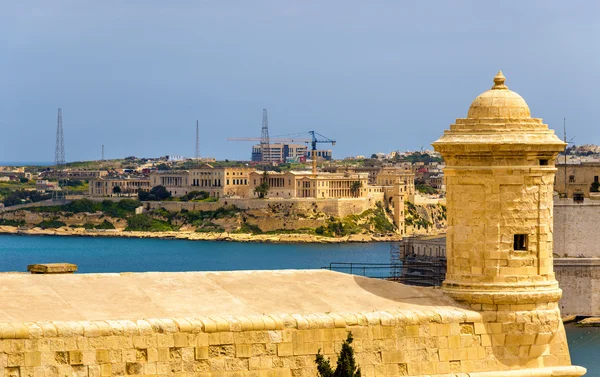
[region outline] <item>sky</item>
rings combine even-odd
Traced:
[[[234,160],[249,159],[252,142],[227,141],[228,137],[260,137],[263,107],[268,110],[270,137],[314,130],[338,142],[332,148],[335,158],[401,150],[427,149],[455,119],[465,117],[472,99],[493,85],[493,77],[502,69],[509,88],[524,96],[534,117],[540,117],[562,137],[563,118],[567,118],[567,131],[575,144],[600,143],[598,116],[600,77],[600,1],[466,1],[252,0],[106,0],[0,1],[0,161],[52,161],[54,157],[57,109],[62,107],[66,161],[101,159],[101,146],[105,145],[105,158],[154,157],[169,155],[194,156],[196,119],[200,126],[200,156]]]

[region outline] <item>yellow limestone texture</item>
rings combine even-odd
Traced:
[[[505,78],[500,71],[494,79],[494,86],[473,100],[466,119],[458,119],[432,146],[444,156],[447,193],[448,227],[447,236],[447,275],[442,288],[446,294],[480,312],[488,329],[502,329],[492,340],[492,348],[506,357],[507,364],[537,367],[547,367],[570,364],[568,349],[559,312],[558,303],[561,293],[553,271],[552,250],[552,233],[553,183],[556,170],[555,163],[557,155],[566,145],[538,118],[531,118],[529,109],[523,98],[505,85]]]
[[[427,376],[450,377],[572,377],[584,375],[586,369],[571,365],[566,338],[557,303],[561,295],[552,268],[552,186],[556,154],[566,146],[538,119],[532,119],[524,99],[506,88],[502,74],[497,75],[493,89],[482,94],[473,103],[466,119],[460,119],[433,145],[446,159],[449,228],[447,237],[448,273],[442,290],[409,286],[392,282],[320,270],[91,274],[0,274],[0,377],[117,376],[235,377],[316,377],[315,355],[319,349],[334,362],[348,331],[353,332],[355,356],[365,377]]]

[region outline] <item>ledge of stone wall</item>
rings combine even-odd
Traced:
[[[600,267],[600,258],[554,258],[554,267],[571,266],[581,266]]]
[[[435,311],[420,311],[406,310],[394,312],[379,311],[363,313],[322,313],[302,315],[298,314],[278,314],[247,316],[224,316],[169,318],[159,318],[135,320],[71,321],[21,322],[0,323],[0,339],[25,339],[49,337],[71,337],[78,336],[93,337],[119,335],[149,335],[155,333],[205,333],[295,329],[301,330],[310,329],[343,328],[350,326],[394,326],[398,324],[413,325],[427,323],[443,323],[482,322],[481,313],[464,309],[440,309]]]

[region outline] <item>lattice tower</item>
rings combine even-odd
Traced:
[[[55,157],[54,161],[58,183],[57,186],[53,192],[53,201],[64,201],[66,197],[66,188],[67,190],[65,171],[65,160],[64,139],[62,119],[62,111],[59,107],[58,111],[56,136]]]
[[[271,159],[270,152],[270,144],[268,127],[268,123],[267,110],[263,108],[263,115],[261,135],[261,143],[260,141],[261,149],[261,158],[262,162],[269,163]]]

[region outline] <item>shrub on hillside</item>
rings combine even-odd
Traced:
[[[64,222],[54,219],[50,220],[45,220],[36,225],[36,227],[43,229],[54,229],[66,226]]]
[[[16,227],[23,226],[25,225],[25,221],[21,220],[14,220],[4,219],[0,219],[0,226],[12,226]]]
[[[128,225],[125,230],[130,231],[148,231],[152,232],[167,231],[172,231],[178,229],[168,222],[154,219],[144,214],[138,214],[130,217],[127,221]]]
[[[110,230],[115,229],[114,225],[110,222],[106,220],[103,221],[103,222],[97,225],[91,223],[87,223],[82,226],[86,229],[91,229]]]

